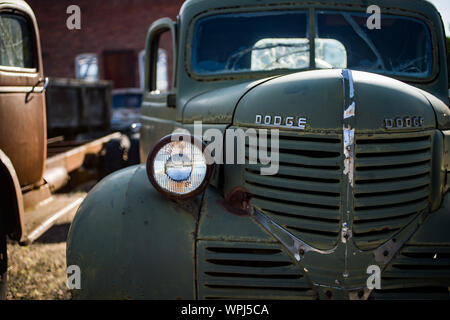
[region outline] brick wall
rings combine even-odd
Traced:
[[[159,18],[168,17],[175,19],[184,0],[40,0],[26,0],[35,12],[40,30],[44,64],[44,71],[46,76],[75,78],[74,60],[77,55],[83,53],[97,53],[99,58],[100,78],[104,78],[102,55],[103,51],[132,50],[136,58],[135,83],[139,87],[139,76],[137,58],[140,51],[144,49],[146,33],[152,22]],[[66,21],[69,16],[66,12],[68,6],[77,4],[81,9],[81,30],[67,30]]]

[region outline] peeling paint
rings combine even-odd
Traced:
[[[344,119],[347,119],[351,117],[355,116],[355,107],[356,105],[354,101],[344,112]]]
[[[343,173],[348,176],[348,179],[351,186],[354,187],[354,140],[355,130],[350,127],[350,125],[347,129],[344,124],[343,130],[344,142],[344,153],[345,157],[344,162],[344,169]]]
[[[341,239],[342,243],[346,243],[351,239],[352,235],[353,234],[351,229],[348,228],[346,223],[344,223],[344,225],[342,229]]]
[[[344,161],[344,169],[343,173],[348,176],[348,181],[352,188],[354,187],[354,142],[355,131],[352,127],[354,127],[354,118],[356,115],[356,102],[354,101],[355,95],[355,90],[352,71],[347,69],[343,69],[342,73],[344,89],[344,102],[343,125],[344,151],[345,158]]]

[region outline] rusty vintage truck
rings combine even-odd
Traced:
[[[109,171],[108,164],[120,162],[122,155],[114,148],[123,136],[118,132],[111,132],[108,126],[111,114],[111,83],[99,82],[94,84],[76,80],[64,79],[48,79],[44,77],[38,25],[33,11],[24,1],[14,0],[0,1],[0,278],[0,299],[6,297],[7,251],[6,238],[28,245],[50,228],[57,219],[77,209],[90,186]],[[49,91],[46,99],[46,91],[47,85]],[[46,111],[46,101],[50,104]],[[77,104],[78,97],[81,102]]]

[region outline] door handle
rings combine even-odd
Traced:
[[[28,92],[27,93],[25,99],[25,103],[27,103],[33,99],[31,97],[30,99],[30,94],[34,92],[35,92],[35,88],[41,84],[42,83],[44,83],[43,86],[42,90],[36,92],[36,93],[40,93],[44,92],[47,88],[49,83],[49,78],[47,77],[43,78],[40,78],[36,84],[32,86],[31,90]]]

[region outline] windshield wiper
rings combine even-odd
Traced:
[[[418,57],[418,58],[411,60],[410,61],[403,64],[400,64],[397,68],[393,68],[392,72],[393,71],[395,73],[402,73],[406,72],[411,73],[416,72],[420,72],[420,69],[418,65],[417,67],[417,63],[419,62],[427,59],[427,57]]]
[[[376,67],[381,66],[382,70],[386,70],[386,68],[383,60],[381,55],[378,50],[374,44],[368,36],[355,21],[348,12],[341,12],[342,15],[345,19],[350,25],[358,36],[367,44],[377,58],[377,63]]]

